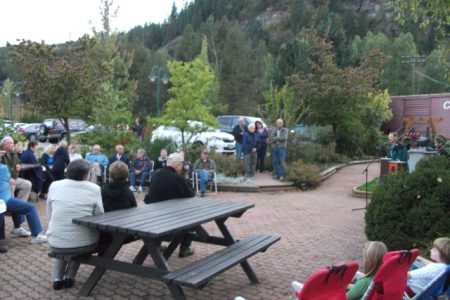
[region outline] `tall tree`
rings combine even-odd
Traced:
[[[311,47],[309,61],[312,67],[309,74],[300,73],[291,77],[290,81],[298,91],[298,99],[308,110],[304,117],[305,122],[317,125],[332,125],[336,140],[336,150],[347,155],[361,155],[369,141],[366,129],[377,128],[385,118],[389,109],[386,101],[380,101],[379,91],[375,86],[385,60],[384,56],[377,51],[373,51],[360,66],[353,68],[339,69],[335,63],[331,49],[332,45],[323,38],[317,36],[315,30],[303,30],[302,35],[309,43]],[[368,108],[377,112],[373,121],[370,125],[366,119]],[[379,102],[384,104],[378,109]],[[386,95],[380,99],[389,99]]]
[[[60,119],[67,133],[67,138],[70,143],[70,131],[68,121],[69,117],[81,117],[86,118],[91,112],[91,108],[97,96],[101,82],[90,72],[93,66],[89,56],[91,50],[96,44],[95,40],[85,36],[75,42],[58,46],[28,41],[23,41],[14,46],[8,45],[13,61],[19,65],[23,75],[23,90],[27,95],[36,111],[44,115],[55,117]]]
[[[205,126],[215,126],[218,122],[210,112],[211,108],[204,105],[203,103],[208,96],[214,83],[214,74],[207,63],[204,63],[199,57],[191,62],[172,61],[168,63],[168,67],[172,86],[169,90],[173,97],[167,103],[161,118],[151,120],[159,124],[175,126],[181,131],[183,145],[189,142],[190,138],[196,133],[204,130]],[[200,121],[202,125],[199,124],[191,121]]]

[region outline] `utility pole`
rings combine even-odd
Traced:
[[[415,94],[415,73],[416,73],[415,69],[415,65],[418,63],[425,63],[426,61],[426,57],[424,56],[402,56],[401,61],[403,63],[407,63],[411,64],[412,68],[412,94]]]

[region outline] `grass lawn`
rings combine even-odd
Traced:
[[[367,183],[367,191],[369,192],[373,192],[379,185],[379,178],[377,177]],[[356,188],[359,191],[365,192],[366,190],[366,184],[364,183],[360,185]]]

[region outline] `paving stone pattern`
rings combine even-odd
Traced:
[[[256,207],[246,212],[242,218],[231,219],[226,223],[236,238],[243,238],[254,233],[261,233],[281,236],[281,241],[275,244],[264,253],[259,253],[249,260],[260,280],[260,284],[254,285],[249,282],[240,266],[234,267],[212,280],[201,290],[185,288],[188,299],[233,299],[237,296],[242,296],[248,299],[295,299],[290,284],[292,280],[305,281],[316,269],[336,263],[357,260],[361,265],[362,247],[366,239],[364,232],[364,210],[352,211],[352,208],[364,207],[364,200],[351,197],[351,188],[363,182],[365,178],[362,172],[366,165],[355,165],[340,170],[317,189],[303,192],[251,193],[219,193],[211,197],[235,201],[255,203]],[[27,238],[17,238],[10,235],[12,220],[6,216],[7,244],[11,250],[6,254],[0,254],[0,299],[171,299],[170,293],[163,283],[111,271],[107,271],[89,297],[79,297],[78,292],[92,270],[91,266],[81,266],[74,288],[53,292],[51,278],[51,261],[47,255],[48,245],[29,245]],[[211,254],[221,247],[194,243],[195,256],[181,259],[176,255],[169,260],[175,269],[199,258]],[[141,246],[141,242],[135,242],[123,248],[119,254],[121,260],[130,261]],[[40,201],[37,205],[42,223],[46,227],[45,208],[45,201]],[[374,164],[370,167],[369,177],[378,176],[379,164]],[[213,224],[206,224],[211,231],[218,233]],[[144,205],[142,201],[143,194],[137,194],[140,205]],[[147,259],[144,264],[151,265],[151,260]]]

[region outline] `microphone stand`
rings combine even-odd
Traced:
[[[351,211],[364,210],[367,208],[368,204],[368,169],[370,166],[375,160],[376,159],[372,159],[367,165],[363,171],[362,174],[366,173],[365,174],[365,207],[361,208],[355,208]]]

